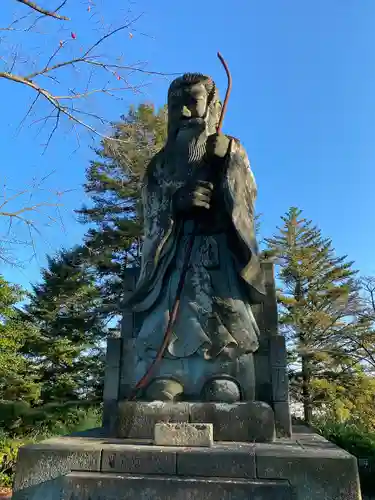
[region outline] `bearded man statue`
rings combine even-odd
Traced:
[[[211,78],[200,74],[186,74],[171,83],[168,94],[168,137],[164,148],[154,156],[147,168],[143,184],[144,238],[140,276],[135,290],[129,302],[134,312],[142,312],[144,319],[135,341],[135,377],[138,382],[147,371],[161,346],[172,309],[191,234],[197,225],[189,266],[171,339],[160,362],[156,366],[141,398],[150,401],[197,401],[232,402],[253,400],[255,387],[253,354],[258,348],[258,328],[250,305],[263,302],[265,291],[254,228],[254,204],[256,196],[256,185],[246,153],[238,140],[217,132],[222,107],[215,84]]]

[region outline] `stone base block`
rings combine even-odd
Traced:
[[[161,446],[172,446],[205,447],[209,447],[213,445],[213,428],[212,424],[208,424],[202,423],[203,424],[183,423],[179,424],[173,423],[156,423],[154,431],[154,444]]]
[[[63,500],[162,500],[206,500],[210,498],[225,500],[247,500],[252,498],[262,500],[294,500],[292,488],[287,481],[256,481],[209,478],[204,479],[151,476],[134,476],[123,474],[101,474],[76,472],[70,474],[66,477]]]
[[[127,499],[200,500],[204,498],[240,500],[250,498],[261,500],[357,500],[361,499],[356,459],[349,454],[307,429],[298,427],[293,430],[293,439],[277,439],[272,443],[215,442],[212,447],[191,447],[157,446],[146,440],[114,439],[107,436],[101,430],[48,440],[38,444],[24,447],[20,450],[14,485],[13,500],[123,500]]]
[[[213,423],[214,441],[272,442],[275,437],[275,430],[274,413],[270,406],[263,402],[219,403],[174,403],[154,402],[150,403],[144,402],[121,402],[118,407],[118,411],[112,433],[116,437],[141,439],[153,439],[154,428],[156,423]]]

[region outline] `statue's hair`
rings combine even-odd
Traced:
[[[180,96],[182,92],[183,87],[189,86],[195,84],[201,83],[205,86],[208,96],[208,104],[210,104],[217,96],[216,86],[214,82],[211,77],[204,75],[200,73],[186,73],[180,77],[176,78],[170,85],[168,92],[168,103],[171,97]]]

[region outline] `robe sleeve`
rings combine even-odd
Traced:
[[[258,303],[262,301],[265,295],[264,279],[259,260],[254,221],[255,213],[255,202],[257,194],[257,188],[247,155],[244,149],[236,139],[232,139],[226,171],[223,182],[223,189],[226,208],[231,217],[237,238],[237,250],[236,254],[239,274],[242,278],[249,286],[250,295],[253,303]]]
[[[128,303],[133,305],[143,300],[147,295],[155,282],[155,275],[159,266],[159,263],[163,258],[166,252],[166,248],[170,246],[170,241],[173,235],[175,223],[173,214],[172,201],[172,186],[162,178],[162,172],[160,167],[161,159],[161,152],[151,162],[147,169],[146,174],[143,180],[142,193],[143,215],[144,222],[143,241],[140,273],[136,288]]]

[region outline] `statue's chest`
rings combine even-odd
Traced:
[[[194,181],[203,181],[212,182],[216,187],[219,183],[218,172],[211,163],[210,164],[203,159],[191,160],[184,158],[179,161],[168,164],[168,169],[175,174],[169,178],[178,188],[188,183],[194,183]]]
[[[167,151],[164,160],[164,164],[166,168],[166,172],[169,178],[174,180],[179,186],[179,187],[185,183],[195,179],[204,180],[209,180],[210,174],[210,166],[206,160],[206,140],[193,140],[187,143],[183,142],[174,144],[174,147]]]
[[[202,159],[198,161],[189,161],[185,159],[185,161],[176,166],[179,170],[180,175],[175,178],[173,189],[175,191],[187,184],[194,184],[196,180],[211,182],[214,186],[209,210],[203,209],[194,210],[184,217],[188,220],[194,219],[199,222],[199,228],[198,233],[207,234],[225,233],[230,225],[230,219],[226,210],[219,169],[214,164],[210,164]]]

